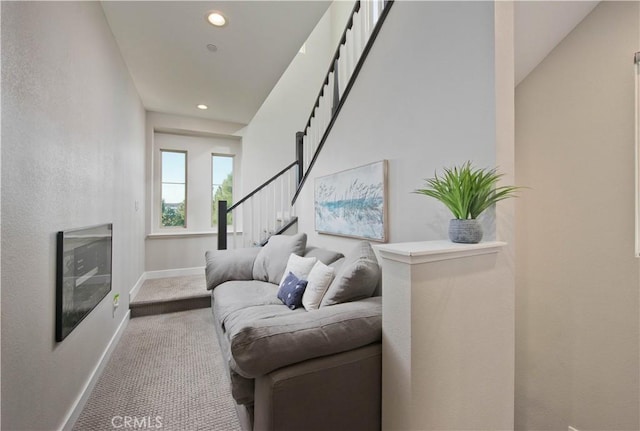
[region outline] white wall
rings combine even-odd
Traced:
[[[516,257],[516,428],[524,430],[596,429],[639,430],[639,264],[634,255],[634,88],[633,53],[640,50],[640,14],[638,2],[602,2],[549,55],[516,89],[516,182],[530,187],[517,202],[516,232],[518,239]]]
[[[306,54],[298,53],[249,124],[243,132],[243,196],[295,160],[295,133],[304,129],[338,44],[338,39],[344,29],[346,22],[353,7],[353,1],[339,1],[333,3],[319,22],[305,43]]]
[[[127,295],[144,271],[144,111],[99,4],[95,2],[2,2],[2,196],[2,386],[2,429],[56,429],[61,427],[128,310]],[[54,341],[56,231],[107,222],[114,223],[112,291],[62,343]],[[111,297],[118,292],[121,296],[121,307],[112,315]]]
[[[494,11],[492,2],[395,2],[338,118],[298,201],[299,230],[308,233],[310,243],[347,251],[353,240],[315,233],[313,188],[314,178],[383,159],[389,160],[389,241],[396,242],[447,238],[448,221],[451,217],[445,207],[433,200],[410,192],[423,185],[423,180],[442,168],[470,160],[481,166],[494,166],[496,158],[494,71]],[[489,231],[487,239],[495,235]]]

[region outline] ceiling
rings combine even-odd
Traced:
[[[328,7],[330,1],[249,1],[102,1],[103,9],[146,110],[248,124]],[[515,55],[515,80],[517,86],[548,54],[599,2],[595,1],[516,1],[514,9]],[[216,29],[205,21],[205,13],[213,9],[223,12],[228,19],[228,25]],[[210,107],[206,112],[195,108],[200,103]],[[208,44],[216,45],[217,50],[213,52],[207,49]]]
[[[152,111],[241,123],[245,124],[249,122],[284,72],[330,4],[329,1],[102,1],[104,12],[146,109]],[[213,27],[205,19],[206,12],[217,9],[227,17],[228,23],[222,28]],[[200,103],[210,107],[206,112],[195,108]],[[208,44],[216,45],[217,51],[213,52],[206,48]]]

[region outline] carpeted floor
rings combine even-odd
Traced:
[[[204,270],[202,275],[185,276],[146,280],[133,300],[132,303],[168,300],[178,298],[183,298],[201,296],[209,296],[209,292],[206,289]]]
[[[232,431],[240,430],[239,424],[214,331],[212,314],[209,309],[196,310],[131,319],[121,339],[74,427],[73,431],[111,430],[117,428],[125,429],[127,417],[131,429],[137,423],[137,429]]]

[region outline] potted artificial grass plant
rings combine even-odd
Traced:
[[[435,198],[444,204],[452,213],[455,218],[450,221],[449,230],[449,237],[452,242],[473,244],[481,241],[483,233],[481,227],[476,218],[489,207],[499,201],[515,196],[515,191],[520,187],[512,186],[504,186],[496,187],[497,182],[503,176],[496,169],[476,168],[472,166],[471,162],[467,162],[460,166],[446,169],[440,177],[435,173],[434,178],[426,179],[425,188],[416,190],[413,192]]]

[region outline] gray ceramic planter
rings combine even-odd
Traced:
[[[449,237],[452,242],[459,243],[475,244],[481,241],[483,234],[481,226],[476,219],[451,219],[449,227]]]

